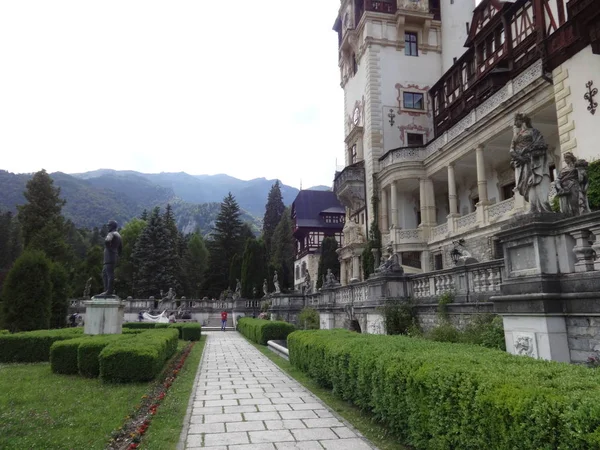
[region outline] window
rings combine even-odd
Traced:
[[[297,265],[296,268],[295,272],[295,276],[296,280],[300,280],[300,266]]]
[[[358,145],[354,144],[351,149],[351,163],[353,164],[357,162],[357,146]]]
[[[423,146],[424,144],[423,134],[415,133],[408,133],[406,134],[407,142],[407,146]]]
[[[434,270],[442,270],[443,268],[443,255],[440,253],[434,255]]]
[[[418,38],[417,33],[411,32],[405,32],[405,55],[410,56],[418,56]]]
[[[403,107],[406,109],[424,110],[424,95],[421,93],[407,92],[403,92]]]
[[[516,185],[514,182],[509,184],[502,186],[501,190],[502,192],[502,196],[503,200],[507,200],[513,197],[514,197],[514,193],[513,189],[514,189]]]

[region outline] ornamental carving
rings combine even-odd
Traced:
[[[598,89],[596,88],[592,88],[593,84],[593,81],[589,81],[586,85],[588,92],[584,95],[584,99],[588,101],[589,105],[587,106],[587,110],[593,115],[595,114],[598,104],[593,98],[597,95],[598,91]]]
[[[515,354],[525,356],[536,358],[538,357],[536,345],[535,340],[535,335],[530,333],[520,333],[514,335],[514,344]]]
[[[366,239],[362,227],[352,219],[347,219],[344,226],[343,230],[344,244],[346,246],[353,244],[362,244],[366,243]]]

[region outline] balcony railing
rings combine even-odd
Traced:
[[[402,162],[415,161],[423,161],[427,155],[427,151],[426,147],[423,146],[419,147],[403,147],[395,149],[389,151],[384,155],[380,159],[382,169],[396,163]]]

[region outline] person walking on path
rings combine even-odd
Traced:
[[[222,324],[221,327],[221,331],[226,331],[226,327],[228,314],[226,311],[222,311],[221,314],[221,320]]]

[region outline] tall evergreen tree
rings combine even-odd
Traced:
[[[123,227],[120,231],[123,241],[123,248],[119,263],[116,268],[115,277],[117,281],[116,287],[121,296],[125,297],[130,296],[136,297],[137,293],[136,286],[137,281],[136,277],[139,266],[139,261],[133,256],[139,239],[143,231],[146,226],[146,222],[140,219],[134,218]]]
[[[263,241],[253,238],[247,240],[243,258],[241,275],[242,295],[245,298],[260,298],[264,295],[263,290],[264,279],[267,278],[265,247]]]
[[[263,230],[262,235],[265,245],[268,259],[271,257],[271,250],[273,234],[284,213],[285,209],[281,192],[279,179],[272,186],[270,190],[265,208],[265,212],[263,220]]]
[[[69,280],[69,276],[66,269],[59,263],[52,263],[50,271],[50,276],[52,283],[51,314],[50,315],[50,328],[62,328],[66,326],[67,320],[70,293]]]
[[[187,279],[189,285],[188,290],[192,298],[200,298],[200,292],[204,280],[208,262],[208,251],[201,235],[198,231],[189,236],[187,244],[187,254],[185,260],[185,264]]]
[[[280,286],[283,289],[289,289],[293,287],[294,279],[293,267],[295,255],[295,240],[293,236],[293,225],[291,219],[291,213],[290,208],[286,208],[285,212],[275,230],[273,235],[271,249],[270,265],[278,271]]]
[[[152,296],[158,296],[161,290],[166,293],[170,287],[174,287],[177,283],[172,274],[162,262],[168,260],[171,249],[167,246],[173,245],[164,226],[163,219],[160,213],[160,208],[156,207],[152,212],[147,225],[142,232],[136,245],[134,251],[134,257],[138,262],[137,278],[138,296],[145,298]]]
[[[24,242],[27,247],[33,239],[38,235],[43,234],[43,230],[50,225],[62,227],[63,222],[61,211],[66,202],[60,198],[60,188],[56,188],[52,179],[44,169],[35,174],[27,183],[24,195],[28,203],[18,206],[18,210],[19,220],[21,224]]]
[[[234,291],[236,287],[238,278],[241,282],[242,262],[242,257],[236,253],[231,261],[229,272],[229,277],[228,288]]]
[[[164,269],[173,281],[171,287],[177,292],[181,292],[181,285],[180,281],[183,276],[182,254],[183,250],[180,239],[182,239],[179,232],[171,205],[167,204],[163,218],[163,224],[166,236],[165,247],[165,258],[162,262],[164,266]]]
[[[241,212],[237,202],[230,192],[224,199],[221,204],[220,211],[217,217],[213,228],[212,239],[208,242],[209,256],[209,271],[205,283],[206,291],[209,295],[217,297],[221,291],[227,289],[229,278],[228,272],[234,255],[242,253],[244,243],[242,239],[246,229],[240,219]]]
[[[320,259],[319,262],[318,271],[317,288],[322,287],[323,282],[323,278],[327,273],[327,269],[331,269],[335,277],[339,280],[340,268],[339,258],[337,252],[338,244],[335,237],[325,237],[322,242]]]

